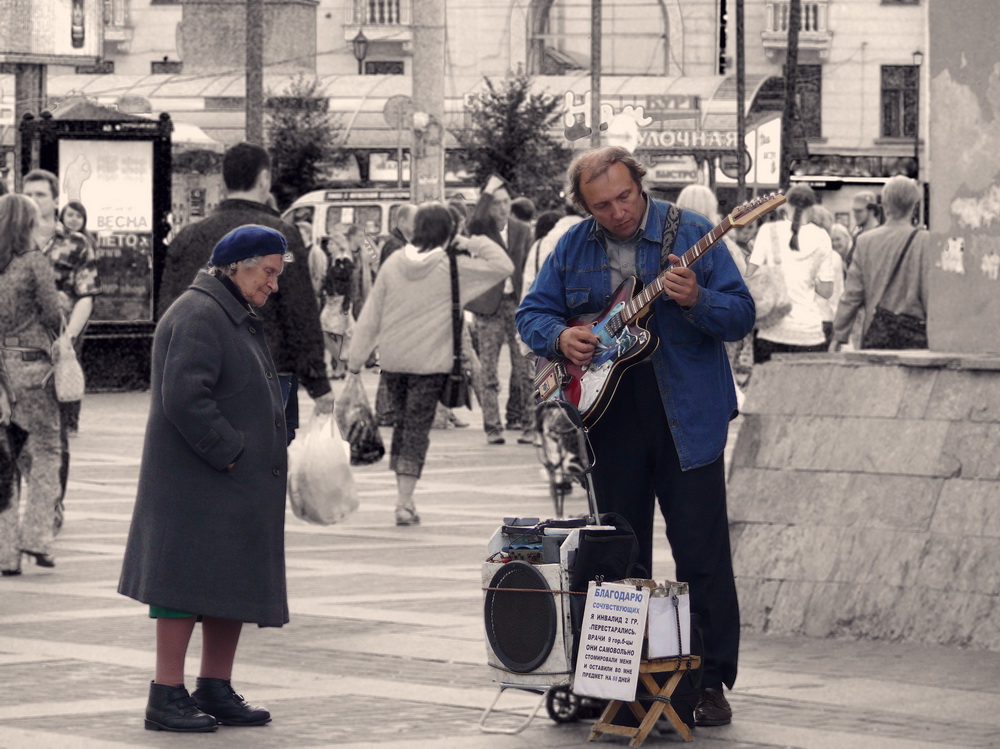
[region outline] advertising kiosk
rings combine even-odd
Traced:
[[[81,201],[88,213],[87,230],[93,237],[102,292],[95,300],[94,310],[85,333],[81,360],[90,390],[144,389],[148,386],[156,291],[161,273],[169,225],[171,174],[171,120],[165,112],[156,120],[122,114],[110,109],[83,102],[56,117],[45,111],[37,119],[28,113],[21,122],[21,176],[34,168],[48,169],[59,177],[59,208],[71,201]]]

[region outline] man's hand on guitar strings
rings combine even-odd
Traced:
[[[585,325],[567,327],[561,332],[558,341],[561,354],[572,363],[578,366],[584,366],[591,361],[596,346],[599,342],[598,338],[592,331],[590,326]]]
[[[689,308],[695,306],[699,298],[700,291],[694,271],[689,268],[678,265],[680,258],[673,254],[669,254],[668,261],[673,267],[662,276],[663,288],[667,296],[683,307]]]

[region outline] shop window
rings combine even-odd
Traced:
[[[891,138],[916,138],[919,66],[910,66],[881,66],[882,137]]]
[[[87,75],[105,75],[114,73],[114,61],[110,60],[102,60],[93,65],[84,65],[75,67],[76,74]]]

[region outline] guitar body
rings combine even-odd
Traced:
[[[622,309],[637,293],[638,279],[629,276],[617,289],[608,305],[599,313],[579,316],[568,321],[568,326],[590,326],[600,342],[595,350],[593,360],[583,368],[563,359],[550,359],[539,357],[536,368],[536,398],[539,403],[552,399],[562,400],[576,407],[586,426],[593,426],[605,412],[625,371],[630,367],[646,359],[657,347],[659,340],[643,326],[645,316],[628,325],[616,326],[615,321]]]

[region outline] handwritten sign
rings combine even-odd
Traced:
[[[643,587],[616,583],[598,584],[592,580],[589,584],[583,623],[580,636],[576,669],[573,686],[574,693],[593,697],[631,702],[635,699],[646,621],[649,590]]]

